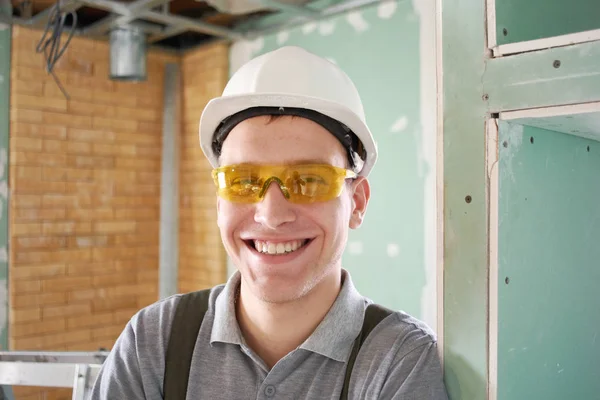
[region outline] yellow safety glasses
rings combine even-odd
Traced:
[[[259,165],[243,164],[241,165],[229,165],[214,169],[212,174],[217,190],[217,194],[228,201],[240,203],[253,203],[261,201],[272,182],[278,184],[285,197],[292,203],[308,203],[328,201],[338,197],[342,192],[345,179],[358,177],[353,171],[325,164],[276,165]]]

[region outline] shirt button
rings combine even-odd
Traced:
[[[265,395],[268,397],[273,397],[276,391],[274,386],[271,385],[267,385],[265,389]]]

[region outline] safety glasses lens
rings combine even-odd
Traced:
[[[259,202],[270,185],[274,182],[279,185],[282,191],[289,201],[300,203],[306,203],[330,200],[340,195],[344,181],[348,177],[353,177],[352,173],[346,170],[328,165],[301,165],[297,166],[276,167],[272,166],[226,166],[214,170],[213,175],[219,196],[234,202]]]

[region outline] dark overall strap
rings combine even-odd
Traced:
[[[163,384],[164,400],[182,400],[186,398],[192,356],[199,331],[204,316],[208,309],[210,290],[204,290],[186,294],[181,297],[176,309],[166,354],[164,382]],[[361,331],[355,342],[347,364],[343,389],[340,399],[347,400],[350,380],[355,360],[362,345],[372,330],[384,319],[393,312],[377,304],[370,304],[366,310]]]
[[[351,376],[355,361],[361,347],[364,342],[373,329],[382,321],[394,312],[377,304],[370,304],[366,309],[362,328],[355,342],[347,364],[345,375],[344,384],[340,398],[340,400],[348,400],[348,395]]]
[[[176,312],[174,317],[166,354],[164,382],[163,386],[164,400],[184,400],[186,396],[191,365],[191,360],[201,324],[205,314],[208,311],[210,290],[203,290],[184,294],[181,298],[176,308]]]

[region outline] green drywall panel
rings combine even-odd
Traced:
[[[488,103],[489,111],[494,112],[589,102],[600,100],[600,41],[586,43],[491,59],[486,62],[487,67],[483,76],[484,89],[489,98]],[[559,66],[555,61],[561,61]]]
[[[495,0],[496,18],[496,32],[498,44],[505,44],[544,38],[596,29],[600,29],[600,2],[596,0],[572,0],[568,1],[554,0]]]
[[[434,173],[434,166],[423,161],[422,129],[420,102],[420,75],[419,18],[410,1],[388,2],[262,37],[252,43],[252,57],[275,49],[284,45],[297,45],[337,63],[351,77],[361,94],[368,123],[378,143],[379,159],[370,177],[372,195],[363,226],[350,232],[349,242],[343,258],[343,267],[349,270],[358,289],[366,296],[389,307],[406,311],[417,317],[422,317],[421,302],[426,281],[424,231],[425,215],[424,196],[426,175]]]
[[[486,202],[485,129],[486,111],[482,81],[485,69],[485,0],[442,0],[440,8],[442,36],[442,65],[443,71],[441,85],[443,109],[443,149],[443,198],[440,205],[443,211],[443,347],[445,381],[451,400],[487,400],[488,342],[487,324],[488,318],[488,252],[488,216]]]
[[[581,112],[577,114],[563,115],[556,115],[548,117],[540,118],[529,117],[510,120],[514,123],[570,134],[584,138],[595,140],[600,142],[600,111],[596,112]]]
[[[8,292],[8,156],[10,101],[10,70],[11,48],[11,27],[0,22],[0,349],[8,349],[8,303],[9,299]],[[10,3],[0,2],[0,13],[12,14]]]
[[[501,122],[499,137],[501,144],[499,154],[499,197],[498,376],[498,400],[542,399],[553,400],[598,398],[600,391],[600,295],[600,247],[597,242],[600,237],[600,142],[543,129]]]

